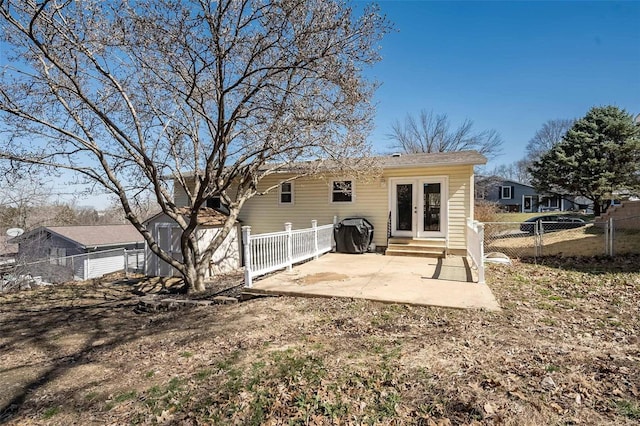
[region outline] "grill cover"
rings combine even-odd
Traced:
[[[334,237],[336,244],[336,251],[342,253],[352,253],[357,254],[366,253],[373,239],[373,233],[374,227],[366,218],[347,218],[335,225],[334,232]]]

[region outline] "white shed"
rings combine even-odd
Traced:
[[[213,255],[206,273],[207,277],[222,273],[228,273],[241,267],[241,233],[240,224],[236,223],[235,228],[231,230],[223,242]],[[177,223],[164,213],[160,213],[147,220],[145,224],[161,248],[169,253],[177,260],[181,260],[180,239],[181,230]],[[199,211],[196,233],[200,249],[204,250],[220,231],[226,220],[227,216],[213,208],[204,208]],[[145,249],[145,275],[150,276],[158,276],[165,277],[177,275],[177,271],[167,263],[161,260],[156,254],[151,251],[147,245]]]

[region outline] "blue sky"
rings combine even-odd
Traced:
[[[387,135],[393,122],[424,109],[447,114],[454,125],[468,118],[474,121],[475,130],[497,129],[504,139],[503,154],[487,166],[506,165],[523,157],[525,144],[548,119],[582,117],[591,106],[611,104],[621,107],[634,114],[640,114],[640,2],[587,2],[583,1],[561,2],[541,1],[527,2],[505,1],[378,1],[382,12],[394,23],[396,31],[387,35],[382,43],[382,61],[366,72],[381,83],[375,98],[377,105],[376,127],[370,139],[378,153],[392,152]],[[102,195],[80,199],[79,204],[105,207],[109,200]],[[356,1],[356,6],[362,6],[370,1]],[[70,188],[64,187],[59,191],[68,192]]]
[[[503,154],[488,166],[510,163],[523,157],[525,145],[546,120],[558,118],[577,118],[585,115],[591,106],[614,104],[634,114],[640,114],[640,2],[573,1],[569,2],[536,1],[532,2],[438,1],[380,1],[381,11],[394,23],[396,31],[387,35],[381,44],[383,60],[367,73],[383,84],[376,93],[377,115],[371,141],[378,152],[391,152],[387,136],[394,120],[403,120],[408,112],[417,113],[422,109],[447,114],[454,125],[467,118],[473,120],[475,130],[496,129],[504,139]]]

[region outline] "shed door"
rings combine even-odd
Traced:
[[[157,231],[157,239],[159,247],[171,255],[176,260],[181,261],[182,257],[180,247],[180,228],[173,226],[158,226]],[[173,276],[177,274],[173,267],[166,262],[158,258],[157,275],[164,277]]]

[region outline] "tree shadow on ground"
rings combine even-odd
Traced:
[[[11,384],[10,388],[0,399],[0,423],[9,422],[30,403],[30,395],[74,369],[81,368],[95,362],[96,354],[104,353],[160,332],[179,331],[184,328],[184,321],[175,320],[190,315],[198,316],[196,312],[188,314],[184,311],[170,312],[151,315],[139,315],[133,312],[138,300],[133,291],[143,286],[143,280],[124,280],[107,285],[92,283],[81,285],[71,284],[0,296],[0,328],[2,335],[0,342],[0,357],[8,361],[9,354],[14,356],[13,361],[0,364],[0,381]],[[97,383],[87,383],[83,385],[72,383],[63,393],[69,395]],[[108,360],[113,364],[106,367],[117,368],[118,360]],[[15,358],[16,354],[25,354],[24,362]],[[30,353],[34,359],[28,359]],[[159,287],[166,289],[166,284]]]

